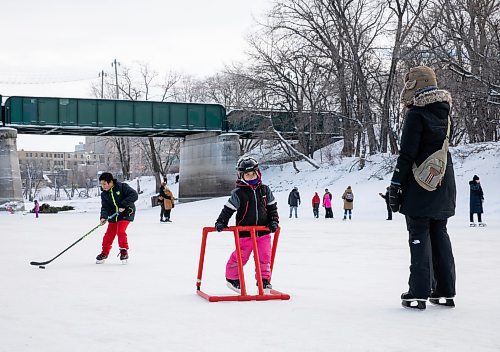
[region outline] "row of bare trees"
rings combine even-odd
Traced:
[[[252,64],[246,68],[249,77],[264,89],[268,106],[285,108],[296,112],[326,110],[339,111],[343,118],[344,155],[397,151],[402,114],[399,102],[403,74],[412,66],[427,64],[436,69],[440,86],[451,91],[455,101],[453,113],[455,126],[454,143],[499,140],[498,88],[500,83],[498,55],[500,50],[500,8],[498,0],[286,0],[277,2],[261,27],[261,31],[250,38],[252,53]]]
[[[454,99],[453,110],[454,144],[499,140],[500,88],[500,0],[279,0],[261,20],[257,30],[247,38],[251,49],[245,62],[228,66],[223,71],[202,79],[171,71],[162,76],[143,63],[136,63],[120,69],[118,80],[121,99],[220,103],[229,110],[238,109],[288,112],[288,122],[295,132],[296,142],[293,147],[296,155],[312,156],[314,152],[332,140],[321,134],[325,127],[314,116],[322,112],[336,112],[340,118],[343,141],[343,154],[347,156],[361,156],[381,152],[397,152],[403,114],[399,101],[403,74],[411,67],[424,64],[431,66],[437,71],[439,86],[450,91]],[[161,174],[161,159],[162,139],[150,139],[142,143],[155,173]],[[105,87],[93,86],[94,94],[111,98],[115,97],[115,78],[111,77]],[[116,145],[124,154],[123,159],[127,163],[126,143],[121,141]],[[178,148],[178,141],[172,147]]]

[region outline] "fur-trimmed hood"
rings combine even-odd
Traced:
[[[415,106],[422,107],[433,103],[440,102],[447,102],[451,107],[452,103],[452,99],[451,95],[448,91],[440,89],[436,89],[434,90],[426,91],[420,94],[417,94],[413,99],[413,105]]]

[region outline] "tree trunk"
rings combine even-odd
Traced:
[[[154,144],[154,140],[152,137],[148,137],[149,143],[151,150],[151,155],[152,165],[156,183],[156,192],[158,193],[160,189],[161,184],[160,171],[160,166],[157,158],[157,154],[156,149]]]

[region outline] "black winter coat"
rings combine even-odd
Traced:
[[[445,90],[435,90],[423,94],[415,98],[415,104],[407,109],[400,145],[400,152],[391,182],[401,183],[402,196],[401,213],[413,217],[428,217],[434,219],[447,219],[455,214],[456,198],[456,189],[453,165],[451,155],[448,151],[446,172],[440,186],[434,191],[427,191],[416,182],[412,171],[413,162],[418,166],[430,155],[441,148],[447,132],[448,124],[448,116],[450,112],[451,96]]]
[[[300,205],[300,195],[298,191],[296,190],[292,190],[289,195],[288,200],[288,201],[289,206],[298,207],[296,206]]]
[[[482,205],[484,198],[482,188],[480,184],[475,182],[476,181],[471,181],[469,182],[470,188],[470,213],[483,213],[483,209]]]
[[[236,189],[231,192],[231,196],[228,200],[220,214],[217,221],[227,226],[232,215],[236,210],[236,226],[268,226],[272,221],[279,222],[279,218],[278,214],[276,201],[270,189],[267,185],[260,184],[255,187],[239,182]],[[250,237],[250,232],[240,232],[240,237]],[[259,231],[256,235],[261,236],[269,233],[269,231]]]
[[[137,192],[127,184],[118,182],[113,179],[114,185],[109,191],[102,191],[101,196],[101,203],[102,205],[100,218],[104,218],[106,219],[111,215],[118,211],[119,208],[125,208],[125,210],[107,221],[112,222],[116,222],[122,220],[134,221],[136,208],[134,203],[138,198]]]

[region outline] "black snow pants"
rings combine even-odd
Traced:
[[[315,218],[319,218],[319,204],[315,204],[313,207],[313,214]]]
[[[455,283],[456,279],[454,259],[450,240],[447,230],[447,219],[433,219],[426,217],[416,217],[406,216],[407,227],[409,234],[409,243],[411,258],[409,285],[409,292],[413,297],[418,298],[426,299],[430,296],[431,292],[438,297],[454,297],[456,293],[455,288]]]

